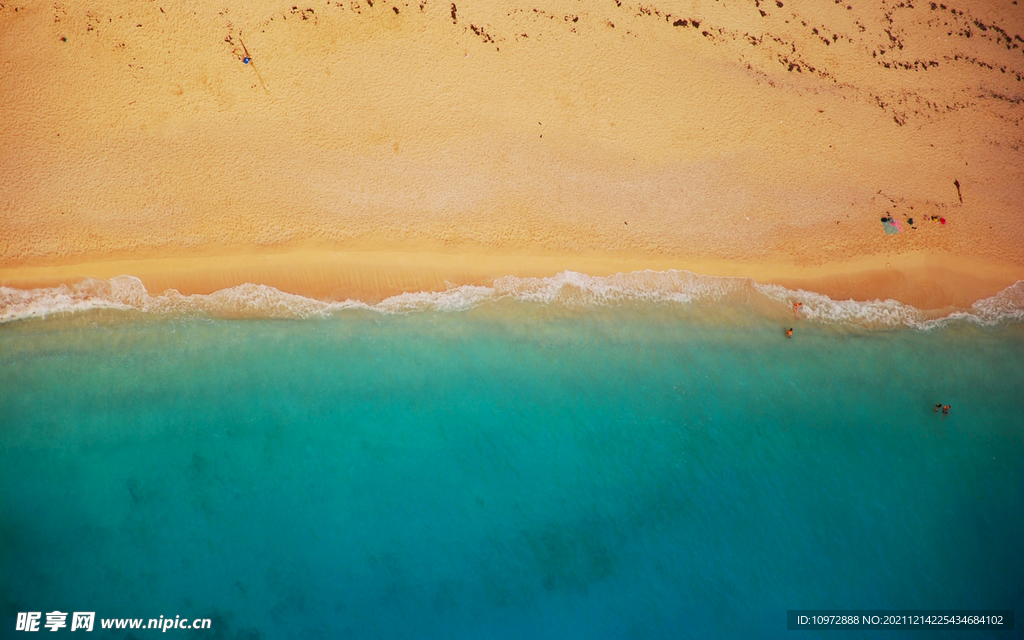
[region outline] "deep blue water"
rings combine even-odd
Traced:
[[[388,316],[356,311],[313,320],[166,319],[108,311],[0,325],[0,637],[12,637],[17,611],[97,611],[97,617],[210,617],[210,632],[168,631],[169,636],[240,638],[693,638],[849,637],[849,633],[786,632],[786,609],[1024,609],[1024,326],[980,328],[965,323],[931,331],[854,329],[806,323],[787,341],[779,323],[741,309],[711,317],[662,305],[569,310],[505,300],[466,312]],[[1010,637],[1010,633],[937,632],[940,637]],[[953,406],[945,420],[931,411],[937,400]],[[132,637],[96,630],[95,637]]]

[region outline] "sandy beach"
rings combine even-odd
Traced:
[[[125,274],[140,277],[149,290],[200,294],[249,281],[323,299],[378,299],[395,293],[485,283],[502,275],[545,276],[572,269],[593,275],[677,268],[710,275],[743,276],[853,299],[893,298],[924,308],[968,305],[1024,278],[1024,9],[1010,0],[959,4],[875,2],[549,2],[541,6],[512,2],[379,2],[250,3],[2,3],[0,14],[0,285],[29,288]],[[887,235],[881,217],[898,221],[901,232]]]

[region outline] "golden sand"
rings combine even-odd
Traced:
[[[857,299],[891,297],[920,306],[965,305],[1024,277],[1024,7],[1008,1],[959,3],[816,1],[581,2],[290,2],[152,3],[0,3],[0,283],[20,288],[130,273],[154,291],[202,292],[250,281],[319,297],[379,297],[397,292],[480,282],[504,275],[551,275],[568,268],[597,275],[642,269],[682,268],[713,275],[740,275]],[[887,213],[902,221],[904,232],[887,236],[880,221]]]

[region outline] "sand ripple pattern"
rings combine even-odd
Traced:
[[[325,301],[287,293],[266,285],[246,284],[206,294],[183,295],[173,289],[154,296],[134,276],[119,276],[108,280],[88,279],[76,285],[24,290],[0,286],[0,323],[99,309],[111,309],[173,315],[204,315],[233,318],[304,318],[329,315],[352,309],[398,314],[430,311],[459,312],[502,299],[513,299],[531,303],[580,307],[643,303],[685,305],[723,303],[749,305],[765,313],[778,314],[788,310],[794,301],[802,301],[801,318],[808,321],[878,328],[908,327],[927,330],[955,320],[987,325],[1024,320],[1024,281],[1019,281],[991,298],[978,301],[969,309],[951,309],[926,312],[894,300],[869,301],[835,300],[821,294],[774,285],[762,285],[748,278],[702,276],[681,269],[661,272],[643,271],[599,277],[568,271],[546,278],[523,278],[508,276],[495,280],[491,286],[457,286],[441,292],[412,292],[393,296],[373,305],[359,300]]]

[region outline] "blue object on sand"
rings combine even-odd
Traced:
[[[894,223],[884,219],[883,224],[886,235],[890,235],[899,233],[899,229]]]
[[[248,57],[244,57],[243,59],[243,63],[248,65],[251,59]]]

